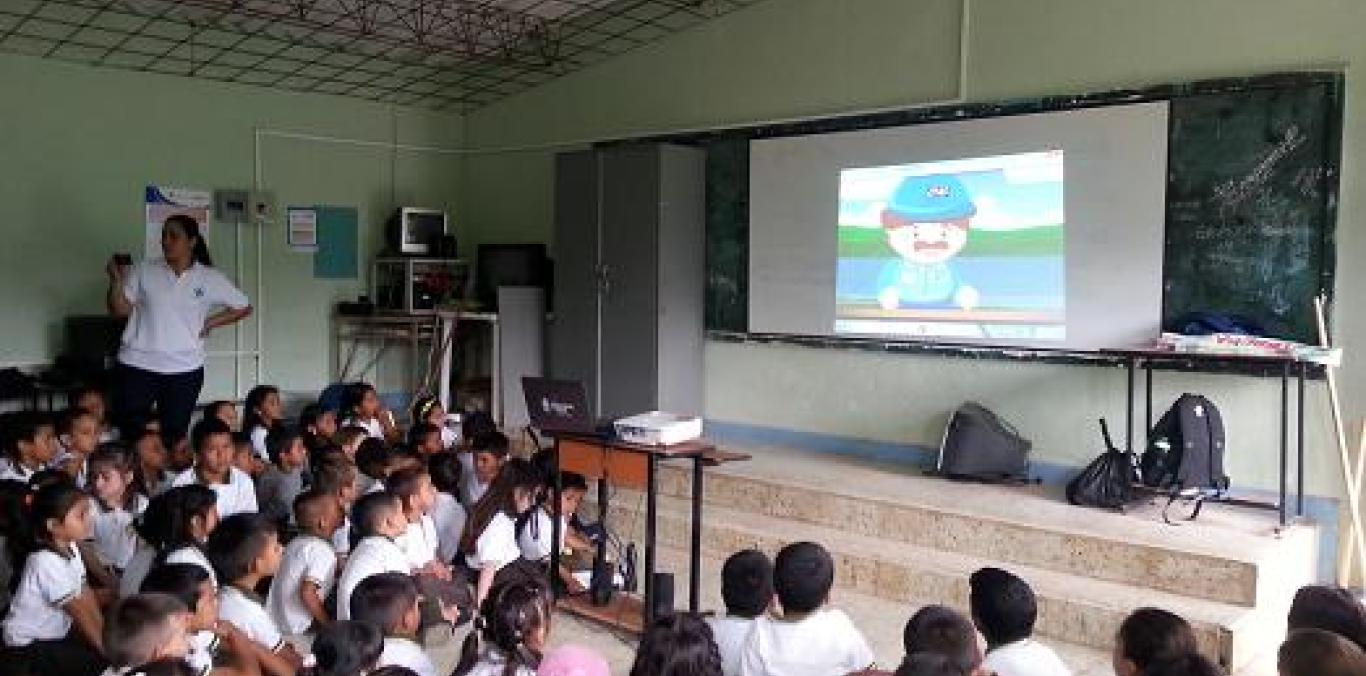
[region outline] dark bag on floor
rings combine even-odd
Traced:
[[[1100,424],[1106,450],[1066,485],[1066,496],[1070,504],[1111,509],[1121,509],[1137,499],[1134,488],[1139,478],[1134,453],[1117,449],[1113,443],[1106,421],[1102,417]]]
[[[954,479],[1017,483],[1027,480],[1027,456],[1032,444],[1021,436],[1011,424],[980,404],[969,402],[959,407],[951,416],[942,439],[936,470],[939,474]]]
[[[1189,520],[1197,517],[1205,500],[1223,496],[1229,488],[1230,480],[1224,472],[1225,432],[1220,411],[1214,403],[1202,395],[1187,393],[1180,396],[1160,419],[1148,435],[1149,444],[1143,455],[1140,468],[1143,481],[1148,486],[1169,491],[1168,507],[1178,499],[1191,499],[1195,504]]]

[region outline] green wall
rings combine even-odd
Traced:
[[[455,147],[461,143],[461,118],[329,96],[297,94],[183,78],[92,68],[7,54],[0,57],[0,160],[0,230],[5,236],[0,252],[0,312],[5,318],[0,363],[32,364],[50,361],[59,348],[63,316],[103,313],[104,263],[113,251],[130,251],[141,258],[143,185],[158,184],[209,189],[253,186],[257,163],[255,129],[284,130],[302,134],[426,146]],[[261,311],[243,325],[243,349],[255,349],[256,321],[263,323],[263,380],[288,390],[317,391],[326,383],[331,362],[328,316],[333,302],[362,292],[368,263],[357,282],[314,280],[311,255],[289,252],[279,218],[265,228],[216,225],[209,241],[218,266],[231,276],[237,275],[236,237],[242,240],[242,286]],[[327,204],[358,207],[361,216],[360,261],[367,262],[380,245],[379,224],[393,204],[417,204],[447,207],[458,217],[459,156],[287,138],[262,135],[259,162],[264,187],[277,195],[277,206]],[[205,397],[232,394],[232,360],[210,359]],[[221,330],[211,340],[209,350],[232,350],[233,331]],[[254,385],[255,362],[242,361],[242,389]],[[263,285],[256,289],[256,245],[260,237]],[[386,362],[386,380],[403,366]]]
[[[922,104],[956,98],[988,100],[1293,69],[1337,67],[1366,62],[1366,47],[1357,30],[1366,23],[1366,4],[1345,0],[1286,3],[1281,0],[916,0],[769,0],[660,43],[472,113],[466,119],[467,145],[489,152],[469,158],[462,187],[474,239],[551,239],[551,145],[667,131]],[[937,443],[947,412],[968,397],[996,407],[1035,440],[1039,460],[1081,465],[1101,449],[1094,418],[1121,419],[1124,400],[1121,370],[709,342],[705,351],[706,415],[710,419],[891,442]],[[1340,223],[1336,339],[1349,350],[1343,393],[1349,421],[1366,414],[1366,367],[1351,355],[1366,345],[1366,317],[1352,302],[1354,291],[1365,288],[1363,217],[1356,209],[1362,190],[1361,90],[1350,82]],[[1278,387],[1270,381],[1233,377],[1164,375],[1158,378],[1158,406],[1185,389],[1208,393],[1225,408],[1231,435],[1229,463],[1236,486],[1269,488],[1275,485]],[[1308,487],[1317,494],[1339,495],[1341,488],[1322,385],[1313,385],[1310,393]],[[968,41],[960,41],[959,11],[968,10]],[[959,69],[966,70],[965,91],[959,91]]]

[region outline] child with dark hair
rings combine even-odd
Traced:
[[[121,574],[128,566],[137,550],[138,539],[133,527],[134,522],[146,509],[149,500],[136,491],[134,463],[126,451],[116,445],[107,445],[94,452],[88,463],[90,479],[89,488],[95,499],[96,508],[93,512],[93,542],[95,551],[103,563]]]
[[[873,664],[874,656],[864,637],[844,612],[826,606],[834,578],[834,561],[824,547],[811,541],[786,545],[777,555],[774,566],[774,590],[784,610],[780,618],[760,617],[746,642],[741,659],[741,673],[745,676],[774,676],[843,674],[868,668]]]
[[[257,456],[249,435],[243,432],[233,432],[231,436],[233,448],[232,466],[254,480],[265,470],[265,462]]]
[[[365,578],[382,573],[391,572],[409,575],[411,567],[405,552],[396,541],[405,533],[408,524],[399,501],[394,495],[382,491],[363,496],[356,502],[351,515],[354,544],[338,578],[336,594],[337,620],[351,619],[350,600],[354,589]]]
[[[475,590],[475,607],[481,607],[497,577],[499,582],[523,576],[539,579],[545,577],[535,565],[522,559],[516,536],[516,520],[531,507],[535,492],[541,485],[541,479],[532,469],[527,461],[518,459],[506,463],[481,500],[474,505],[462,536],[460,550],[465,556],[465,564],[474,578]]]
[[[0,480],[13,480],[28,483],[36,473],[48,467],[57,453],[54,426],[50,416],[35,412],[21,411],[0,415],[0,451],[5,455],[0,460]]]
[[[969,596],[972,620],[987,641],[987,652],[984,662],[985,668],[999,676],[1070,676],[1070,672],[1053,650],[1031,638],[1037,617],[1037,605],[1033,591],[1024,580],[1000,568],[987,567],[975,571],[969,578],[970,592]]]
[[[922,608],[911,617],[904,628],[903,645],[907,658],[926,653],[942,656],[950,661],[952,665],[966,675],[990,673],[982,667],[983,656],[977,641],[977,633],[970,621],[957,611],[943,605],[929,605]]]
[[[369,436],[389,444],[396,443],[402,439],[392,413],[385,408],[373,386],[365,382],[354,382],[346,385],[342,396],[341,415],[345,425],[354,425],[364,428]]]
[[[216,589],[205,570],[199,566],[191,564],[163,564],[152,569],[143,581],[140,591],[167,594],[176,598],[188,609],[187,628],[189,648],[185,660],[192,668],[194,676],[207,676],[211,671],[217,676],[234,676],[238,674],[258,674],[255,644],[231,622],[219,619],[219,607]],[[220,652],[232,658],[238,665],[238,669],[213,668],[214,656]]]
[[[471,464],[467,472],[463,503],[470,509],[480,500],[507,461],[509,454],[509,440],[501,432],[493,431],[479,435],[472,440]]]
[[[217,496],[217,506],[219,514],[222,518],[238,513],[258,511],[255,489],[249,476],[232,465],[233,451],[231,430],[221,421],[214,418],[205,418],[198,422],[191,431],[191,441],[196,457],[194,466],[176,476],[172,483],[173,487],[196,484],[210,487]]]
[[[1169,661],[1197,652],[1196,640],[1190,624],[1175,614],[1156,608],[1140,608],[1129,615],[1121,624],[1117,634],[1112,659],[1112,665],[1116,676],[1147,676],[1149,667],[1160,662]]]
[[[224,400],[216,400],[211,402],[204,407],[203,416],[217,418],[226,424],[230,429],[234,429],[238,427],[239,421],[238,413],[235,405],[232,401]]]
[[[3,624],[3,643],[16,673],[55,674],[70,676],[99,673],[104,666],[103,619],[98,599],[86,582],[86,565],[76,544],[91,536],[90,501],[85,494],[68,483],[56,483],[37,489],[29,502],[20,532],[11,545],[22,551],[24,566]]]
[[[421,621],[420,615],[418,587],[410,576],[399,573],[382,573],[367,577],[357,585],[350,598],[352,616],[355,620],[372,624],[380,628],[384,634],[383,648],[377,666],[397,665],[409,668],[421,676],[436,676],[436,667],[416,640]]]
[[[1366,673],[1366,654],[1356,644],[1339,634],[1323,629],[1306,628],[1292,630],[1278,652],[1278,670],[1281,676],[1361,676]]]
[[[577,512],[588,487],[586,479],[576,472],[560,472],[560,537],[558,550],[567,555],[561,557],[558,577],[570,593],[582,593],[588,586],[574,575],[575,570],[591,570],[594,546],[588,537],[574,527]],[[536,501],[541,503],[518,520],[518,542],[523,558],[540,563],[548,567],[553,549],[551,542],[554,528],[550,499],[554,492],[553,472],[547,478],[541,490],[542,498]]]
[[[338,555],[346,555],[351,549],[351,525],[349,514],[359,495],[358,480],[359,474],[355,465],[343,457],[311,466],[311,489],[335,498],[343,514],[342,523],[334,533],[331,540],[334,549]]]
[[[9,607],[16,577],[22,569],[26,550],[20,543],[29,528],[27,510],[28,504],[31,499],[31,488],[25,483],[12,480],[0,480],[0,609]]]
[[[265,460],[268,456],[266,438],[270,431],[276,427],[283,418],[283,408],[278,388],[268,385],[258,385],[249,391],[243,405],[244,412],[241,429],[242,433],[248,435],[255,455],[258,459]]]
[[[1323,585],[1307,585],[1297,591],[1287,617],[1288,630],[1292,631],[1299,629],[1322,629],[1336,633],[1366,650],[1366,609],[1350,591],[1335,586]]]
[[[294,500],[294,513],[299,532],[288,544],[279,570],[272,582],[266,602],[266,606],[277,625],[287,634],[302,634],[312,626],[326,626],[331,621],[323,603],[334,585],[339,559],[331,543],[332,534],[341,526],[342,514],[338,501],[330,495],[310,489]]]
[[[153,497],[170,487],[171,478],[167,470],[169,460],[167,451],[160,434],[156,429],[146,426],[136,428],[125,435],[132,449],[135,463],[135,480],[137,492],[149,498]]]
[[[356,462],[359,446],[368,436],[366,429],[356,425],[344,425],[339,430],[337,434],[337,443],[350,461]]]
[[[135,528],[141,541],[120,582],[120,596],[127,596],[136,593],[154,563],[186,563],[199,566],[206,571],[214,585],[218,584],[212,565],[204,552],[203,547],[218,523],[217,498],[213,491],[203,486],[191,485],[173,488],[153,498]]]
[[[722,659],[718,651],[708,624],[694,615],[683,613],[665,615],[655,620],[642,636],[629,676],[719,676],[723,674]]]
[[[437,559],[443,562],[453,562],[458,553],[460,538],[467,520],[467,514],[459,499],[462,482],[462,467],[455,453],[448,451],[429,456],[427,465],[432,484],[436,490],[435,501],[430,514],[436,527],[438,544],[437,549]]]
[[[257,497],[261,513],[284,529],[290,522],[294,500],[303,490],[303,474],[307,459],[307,453],[301,433],[291,426],[278,424],[267,434],[266,447],[270,462],[256,482]]]
[[[408,438],[408,445],[418,454],[422,456],[428,456],[445,451],[442,440],[441,429],[428,423],[420,422],[415,424],[410,428]]]
[[[108,401],[102,388],[94,385],[84,385],[67,392],[67,400],[71,406],[85,410],[92,414],[98,422],[98,443],[104,443],[120,440],[120,430],[114,427],[109,415]]]
[[[334,445],[338,429],[337,420],[335,411],[325,409],[321,404],[313,403],[305,406],[300,413],[298,426],[303,435],[305,445],[311,455],[321,448]]]
[[[302,665],[302,659],[284,639],[255,590],[261,581],[274,575],[278,571],[282,555],[276,526],[260,514],[235,514],[224,519],[210,536],[207,547],[209,557],[223,584],[219,589],[219,618],[239,627],[255,644],[255,655],[265,673],[275,676],[293,676]]]
[[[421,423],[431,425],[440,431],[442,451],[452,451],[459,445],[460,437],[455,424],[459,422],[459,416],[448,416],[440,401],[434,396],[427,395],[416,398],[412,404],[411,413],[411,420],[414,427]]]
[[[551,625],[551,598],[548,588],[529,579],[501,583],[493,588],[480,606],[480,620],[476,629],[467,636],[462,647],[460,660],[451,676],[534,676],[546,647]]]
[[[408,525],[398,542],[407,557],[416,582],[424,597],[422,620],[424,628],[437,627],[445,620],[454,624],[459,618],[459,613],[447,618],[443,611],[443,603],[470,606],[465,579],[458,585],[454,583],[450,565],[437,560],[438,537],[435,522],[431,515],[436,499],[436,492],[425,466],[419,469],[402,469],[391,474],[386,481],[386,490],[398,498]]]
[[[390,450],[381,439],[367,437],[361,441],[355,455],[355,463],[360,473],[359,481],[361,494],[366,494],[382,490],[384,481],[387,476],[389,466]]]
[[[360,676],[371,673],[376,668],[384,647],[384,638],[381,629],[370,622],[352,621],[341,621],[320,629],[310,647],[317,663],[301,672],[301,676]]]
[[[110,668],[116,673],[125,673],[147,664],[161,660],[185,660],[189,650],[185,607],[176,597],[158,593],[142,593],[120,600],[109,610],[103,630],[103,639]]]
[[[726,615],[709,618],[708,622],[720,655],[724,676],[738,676],[740,672],[740,656],[745,643],[758,618],[764,615],[772,605],[774,595],[773,582],[773,565],[768,556],[755,548],[734,553],[724,562],[721,572],[723,601],[726,607]]]
[[[86,462],[100,444],[100,424],[98,419],[93,413],[78,407],[70,407],[59,416],[57,428],[58,452],[48,467],[66,472],[80,487],[86,484]]]

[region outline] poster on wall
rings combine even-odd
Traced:
[[[287,243],[292,251],[313,253],[318,250],[317,230],[318,226],[318,212],[312,208],[288,208],[287,213]]]
[[[163,186],[147,185],[145,191],[145,239],[144,258],[149,259],[159,259],[163,257],[160,241],[164,220],[173,215],[187,215],[195,219],[199,224],[201,236],[207,238],[210,232],[213,197],[211,191]]]

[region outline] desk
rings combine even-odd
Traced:
[[[644,594],[639,607],[628,596],[622,605],[628,613],[639,613],[641,624],[631,622],[612,622],[621,628],[639,632],[653,620],[654,580],[656,553],[656,531],[658,470],[661,462],[678,459],[691,460],[692,470],[689,569],[689,610],[697,613],[700,603],[700,567],[704,468],[722,463],[749,459],[748,455],[720,451],[706,441],[699,440],[671,446],[648,446],[578,434],[558,433],[554,435],[556,468],[554,494],[551,503],[556,513],[552,521],[552,542],[560,542],[559,494],[561,490],[559,470],[574,471],[597,483],[600,514],[605,518],[609,505],[608,483],[643,490],[646,498],[644,565],[640,575],[644,586]],[[610,621],[580,601],[576,603],[564,603],[566,609],[600,621]],[[554,547],[551,556],[552,578],[559,567],[559,547]]]
[[[1145,449],[1153,426],[1153,367],[1177,368],[1202,364],[1216,364],[1263,368],[1280,377],[1279,413],[1280,427],[1279,450],[1279,497],[1275,505],[1239,500],[1239,504],[1277,509],[1281,527],[1287,524],[1289,447],[1290,443],[1290,425],[1289,420],[1290,402],[1289,387],[1292,373],[1297,382],[1296,411],[1296,516],[1304,516],[1305,386],[1310,362],[1291,356],[1279,357],[1275,356],[1227,355],[1144,350],[1116,350],[1103,353],[1123,360],[1127,370],[1127,398],[1125,436],[1125,450],[1133,451],[1133,424],[1135,417],[1135,377],[1137,368],[1141,366],[1145,372]]]

